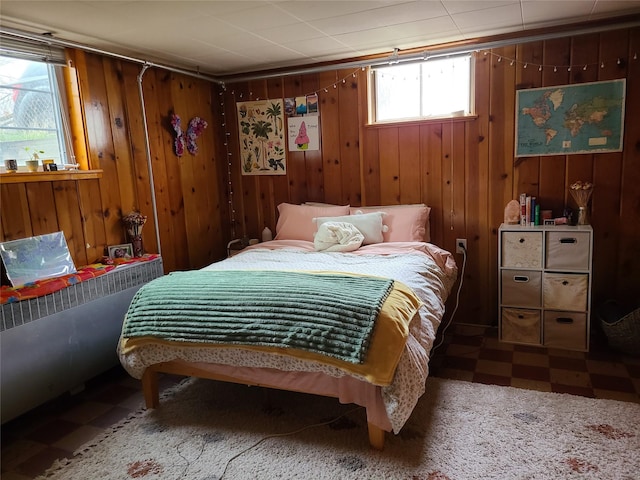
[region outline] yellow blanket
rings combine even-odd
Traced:
[[[409,324],[422,304],[410,288],[400,282],[396,281],[392,290],[383,305],[373,332],[366,360],[360,364],[351,363],[303,350],[255,346],[235,346],[231,348],[270,352],[316,362],[336,367],[348,373],[360,375],[373,384],[385,386],[391,383],[397,365],[405,345],[409,330]],[[212,344],[204,346],[200,343],[174,342],[155,339],[151,337],[140,337],[138,338],[121,338],[119,349],[121,353],[125,355],[147,345],[163,345],[197,349],[208,348],[230,348],[224,345]]]

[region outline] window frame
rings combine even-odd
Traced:
[[[47,86],[45,90],[31,86],[23,87],[19,84],[12,88],[11,83],[1,88],[16,93],[10,95],[23,95],[25,99],[32,92],[47,95],[52,104],[53,125],[44,127],[40,125],[25,125],[21,126],[14,123],[2,127],[9,131],[25,131],[25,140],[14,140],[24,144],[28,143],[29,132],[48,132],[55,137],[55,141],[51,138],[57,148],[55,157],[59,166],[76,163],[70,132],[70,121],[68,109],[65,102],[66,96],[65,85],[61,69],[65,67],[47,62],[36,60],[32,58],[21,58],[10,55],[0,55],[0,58],[10,60],[32,62],[24,68],[28,70],[30,64],[42,64],[47,77],[46,82]],[[16,155],[18,163],[18,172],[27,171],[25,155],[29,158],[30,154],[27,150],[27,154]],[[36,149],[41,148],[38,141],[34,140],[31,145],[24,146],[25,149],[32,148]],[[46,151],[39,155],[40,160],[53,157],[50,152]],[[12,113],[15,121],[15,105]]]
[[[368,84],[368,120],[367,124],[371,126],[381,126],[397,124],[401,124],[420,123],[433,121],[440,122],[443,120],[462,119],[473,119],[477,117],[475,103],[475,52],[467,52],[467,53],[448,56],[447,58],[464,56],[469,58],[469,101],[468,110],[460,115],[453,115],[449,114],[428,116],[423,116],[407,117],[382,120],[377,120],[377,78],[376,71],[388,67],[398,66],[398,63],[391,64],[370,65],[367,86]],[[421,73],[420,90],[418,100],[422,106],[423,96],[423,92],[422,71]],[[428,59],[412,60],[411,63],[422,63],[430,61]],[[432,57],[431,60],[438,60],[438,57]]]

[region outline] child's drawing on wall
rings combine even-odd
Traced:
[[[298,132],[295,142],[297,149],[302,150],[308,150],[309,138],[306,132],[306,125],[303,120],[300,126]]]
[[[317,116],[309,116],[307,117],[292,117],[288,118],[288,131],[289,151],[296,151],[319,150],[319,124]]]

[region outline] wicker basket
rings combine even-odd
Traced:
[[[605,304],[599,313],[600,324],[608,340],[609,346],[626,353],[634,355],[640,355],[640,307],[625,315],[621,316],[614,314],[618,310],[616,305],[607,305]]]

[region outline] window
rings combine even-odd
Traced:
[[[15,58],[0,56],[0,154],[3,159],[17,159],[19,167],[25,165],[26,160],[36,153],[40,159],[53,159],[57,165],[72,163],[66,141],[65,126],[69,124],[64,120],[61,111],[60,90],[56,72],[60,68],[45,63]]]
[[[471,80],[472,76],[471,55],[467,54],[453,57],[432,59],[408,63],[373,67],[373,86],[372,90],[373,122],[382,122],[423,119],[467,115],[471,114]]]

